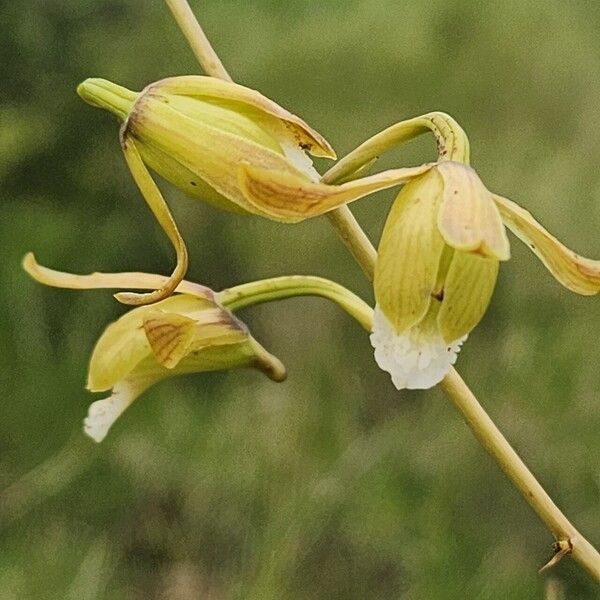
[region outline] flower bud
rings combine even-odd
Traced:
[[[205,76],[184,76],[161,80],[136,93],[103,79],[88,79],[78,86],[78,93],[86,102],[111,112],[121,120],[120,141],[130,170],[147,203],[177,251],[177,267],[162,288],[146,294],[122,293],[116,295],[117,299],[127,304],[149,304],[169,296],[184,276],[187,269],[187,254],[186,247],[161,193],[147,170],[148,166],[180,189],[219,208],[239,213],[268,215],[246,198],[241,179],[241,166],[250,165],[271,172],[292,176],[304,183],[315,183],[319,177],[305,151],[317,156],[335,158],[335,153],[326,141],[302,120],[255,91],[233,83]]]
[[[175,288],[178,294],[152,305],[135,308],[107,327],[95,346],[90,363],[87,388],[93,392],[113,390],[108,398],[94,402],[85,421],[85,432],[97,441],[101,441],[117,418],[146,389],[158,381],[178,374],[246,367],[258,368],[274,381],[282,381],[286,376],[285,368],[279,360],[264,349],[250,334],[244,324],[233,315],[232,311],[259,303],[298,296],[318,296],[334,302],[368,331],[372,330],[373,310],[364,301],[341,285],[320,277],[291,275],[250,282],[229,288],[217,293],[204,286],[184,280]],[[23,268],[35,280],[48,286],[72,289],[102,289],[126,286],[135,289],[155,289],[163,286],[165,277],[147,273],[97,273],[79,275],[57,271],[39,265],[30,252],[23,258]]]
[[[291,173],[313,181],[319,180],[306,151],[316,156],[335,158],[335,153],[326,140],[299,118],[257,92],[237,84],[206,76],[183,76],[164,79],[149,85],[138,94],[103,79],[88,79],[78,86],[79,95],[90,104],[107,109],[123,121],[122,138],[133,141],[145,163],[160,175],[185,192],[225,210],[255,214],[260,211],[247,201],[238,183],[238,168],[244,164]]]

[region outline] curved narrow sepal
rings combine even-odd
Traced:
[[[304,178],[291,173],[258,168],[245,165],[240,168],[239,175],[240,186],[247,200],[263,214],[277,221],[296,222],[322,214],[374,192],[405,183],[431,169],[432,165],[428,164],[415,167],[390,170],[339,185],[330,185],[308,181]]]
[[[571,291],[583,295],[594,295],[600,293],[600,261],[580,256],[566,247],[539,224],[529,212],[508,199],[495,195],[493,198],[507,227],[523,242],[527,245],[542,262],[559,283]]]
[[[438,327],[441,334],[446,343],[450,343],[470,333],[479,322],[485,313],[490,302],[497,278],[500,261],[493,259],[455,250],[444,284],[442,304],[437,316]]]
[[[193,338],[196,321],[186,316],[175,313],[167,313],[160,311],[151,311],[144,314],[143,325],[145,333],[153,353],[158,362],[169,369],[174,368],[187,353]]]
[[[133,140],[122,135],[121,143],[126,160],[132,174],[146,202],[163,230],[168,236],[176,251],[177,262],[175,270],[165,282],[162,287],[152,292],[143,294],[127,292],[122,292],[115,294],[115,298],[120,302],[131,305],[145,305],[154,303],[166,298],[173,293],[182,280],[187,270],[188,260],[187,249],[174,220],[159,189],[144,164]]]
[[[385,316],[397,334],[402,332],[421,320],[427,312],[436,283],[438,269],[444,246],[444,241],[437,228],[436,221],[442,194],[442,181],[440,176],[434,169],[420,178],[407,184],[401,191],[394,203],[386,221],[379,245],[374,280],[375,299],[380,310]]]
[[[134,289],[148,289],[153,290],[162,288],[169,279],[165,276],[141,272],[104,273],[96,272],[84,275],[75,274],[58,271],[42,266],[37,262],[33,253],[29,252],[24,257],[22,261],[22,268],[37,282],[51,287],[82,290],[120,288],[126,287]],[[215,293],[209,288],[183,279],[174,291],[178,293],[185,293],[214,301]]]
[[[373,136],[362,143],[347,155],[342,158],[326,172],[322,179],[323,183],[338,184],[358,176],[359,171],[371,165],[383,154],[427,132],[432,132],[436,140],[438,153],[438,160],[452,160],[469,164],[469,141],[464,131],[460,126],[451,116],[441,112],[432,112],[396,123]]]
[[[504,261],[510,259],[510,247],[504,226],[499,211],[493,201],[490,193],[485,187],[474,170],[467,165],[449,161],[439,163],[436,168],[444,178],[444,196],[438,219],[438,227],[446,242],[455,249],[482,255]]]
[[[145,91],[159,91],[184,96],[215,98],[237,102],[253,108],[265,114],[282,121],[294,136],[299,146],[314,156],[336,159],[336,153],[324,137],[314,130],[304,121],[269,99],[256,90],[237,84],[212,77],[190,75],[163,79],[150,85]]]

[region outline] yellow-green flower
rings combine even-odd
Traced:
[[[439,383],[456,360],[461,345],[483,316],[491,300],[500,262],[509,259],[509,245],[505,230],[505,225],[527,244],[545,264],[558,281],[574,292],[586,295],[597,294],[600,290],[600,262],[580,257],[566,248],[541,227],[529,213],[512,202],[489,192],[471,167],[457,162],[443,161],[409,183],[400,192],[387,219],[379,245],[374,284],[376,302],[373,333],[371,339],[379,367],[390,373],[396,388],[425,389]]]
[[[395,170],[337,186],[319,186],[319,176],[306,152],[315,156],[335,158],[335,153],[327,141],[298,117],[290,113],[258,92],[234,83],[206,76],[182,76],[160,80],[137,93],[102,79],[87,79],[78,88],[78,93],[89,103],[112,112],[122,121],[120,140],[129,168],[146,201],[177,251],[177,267],[161,289],[148,294],[120,293],[117,298],[127,304],[148,304],[168,296],[182,279],[187,268],[187,251],[176,225],[160,192],[147,169],[146,165],[188,194],[226,210],[265,217],[285,222],[296,222],[313,215],[313,204],[320,212],[342,202],[347,202],[377,190],[405,181],[407,175],[423,172],[424,168]]]
[[[396,388],[425,389],[437,384],[455,361],[461,345],[469,333],[481,319],[490,301],[498,273],[499,261],[509,259],[509,246],[502,220],[490,194],[470,167],[456,162],[442,162],[404,187],[398,196],[387,219],[379,245],[374,284],[376,303],[373,332],[371,339],[379,366],[390,373]]]
[[[495,285],[500,262],[509,259],[510,251],[505,226],[529,246],[559,282],[572,291],[584,295],[600,293],[600,262],[579,256],[564,246],[538,223],[531,214],[513,202],[489,192],[469,164],[469,143],[464,132],[452,118],[442,113],[430,113],[392,126],[368,140],[334,166],[324,179],[331,181],[352,177],[384,152],[427,131],[434,132],[438,147],[439,161],[404,171],[404,181],[408,182],[400,192],[387,219],[379,245],[374,280],[376,304],[371,340],[379,366],[391,374],[396,388],[427,389],[440,382],[456,359],[461,345],[486,312]],[[283,188],[294,191],[290,176],[276,175],[248,166],[244,171],[246,195],[277,219],[319,215],[350,201],[339,193],[342,186],[314,183],[299,202],[282,204],[277,199]],[[377,178],[388,187],[400,183],[397,169],[343,185],[360,185]]]
[[[283,364],[259,344],[250,334],[247,328],[231,311],[255,304],[302,295],[320,296],[332,301],[342,308],[368,331],[372,329],[373,309],[344,287],[323,278],[307,276],[283,276],[244,284],[218,292],[185,280],[175,289],[178,294],[148,306],[134,308],[106,328],[95,346],[90,363],[87,388],[93,392],[112,391],[110,396],[91,404],[85,423],[85,432],[96,441],[101,441],[115,421],[132,402],[149,387],[160,380],[179,374],[247,367],[258,368],[275,381],[281,381],[287,376]],[[27,254],[23,262],[24,269],[35,280],[49,286],[74,289],[114,288],[124,286],[136,289],[158,289],[164,285],[165,277],[144,273],[95,273],[88,275],[77,275],[55,271],[39,265],[32,254]]]
[[[184,281],[178,289],[181,293],[151,305],[134,308],[107,327],[96,344],[89,365],[87,389],[93,392],[111,391],[110,396],[92,403],[84,423],[84,431],[96,441],[100,442],[120,415],[148,388],[159,381],[179,374],[230,369],[240,367],[255,367],[275,381],[282,381],[286,375],[285,367],[277,358],[265,350],[250,334],[246,326],[219,302],[216,294],[208,288]],[[126,283],[131,288],[154,288],[163,284],[164,278],[142,273],[75,275],[54,271],[38,265],[31,254],[24,259],[24,268],[37,281],[51,286],[81,289],[113,287]]]

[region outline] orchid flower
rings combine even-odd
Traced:
[[[123,412],[148,388],[161,380],[182,374],[247,367],[256,367],[277,383],[286,378],[285,366],[253,338],[245,324],[234,315],[232,310],[257,303],[299,295],[313,295],[325,297],[339,305],[370,332],[372,325],[372,309],[356,296],[338,284],[318,277],[290,276],[247,283],[217,293],[204,286],[183,280],[176,289],[177,294],[151,305],[133,308],[107,327],[97,342],[91,356],[86,389],[92,392],[111,392],[107,398],[92,403],[84,423],[85,433],[98,442],[104,439],[111,427]],[[144,273],[95,273],[88,275],[76,275],[52,270],[38,264],[32,254],[27,254],[23,262],[24,269],[36,281],[49,286],[82,290],[125,286],[134,289],[157,289],[164,285],[165,277]]]
[[[371,338],[378,366],[390,373],[396,388],[427,389],[440,382],[455,362],[462,343],[484,315],[492,296],[500,263],[510,258],[510,248],[505,226],[530,248],[559,282],[575,293],[591,296],[600,292],[600,261],[582,257],[567,248],[541,226],[530,213],[513,202],[488,191],[477,174],[469,165],[469,142],[464,132],[452,118],[442,113],[432,113],[396,124],[364,143],[333,167],[323,180],[342,180],[361,170],[383,152],[426,131],[434,132],[438,145],[438,161],[414,170],[397,197],[387,218],[379,245],[374,276],[375,307],[374,328]],[[294,190],[290,175],[268,173],[261,169],[246,167],[245,171],[247,195],[273,217],[317,216],[348,202],[336,193],[340,186],[318,183],[312,184],[310,201],[305,193],[300,202],[281,204],[280,197]]]

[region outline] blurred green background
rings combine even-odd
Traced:
[[[76,85],[87,76],[101,76],[135,89],[164,76],[199,72],[193,57],[162,2],[102,0],[0,1],[0,45],[1,335],[0,520],[0,597],[45,599],[346,598],[350,599],[545,598],[547,578],[535,572],[551,556],[551,537],[439,391],[395,393],[386,374],[376,369],[367,337],[346,315],[320,299],[299,299],[247,309],[241,315],[261,342],[287,364],[290,378],[283,384],[272,383],[254,370],[191,376],[158,385],[127,411],[100,447],[83,437],[80,423],[93,396],[84,390],[88,356],[101,330],[124,311],[106,291],[72,292],[45,288],[30,281],[20,269],[21,255],[32,249],[43,264],[75,272],[135,270],[169,273],[172,251],[146,208],[126,168],[117,143],[117,124],[108,114],[85,105],[75,94]],[[471,135],[473,162],[488,187],[525,205],[553,232],[579,252],[600,255],[600,174],[596,144],[600,123],[600,4],[592,0],[477,2],[473,0],[233,1],[192,2],[222,59],[238,82],[254,87],[308,120],[342,154],[392,122],[434,109],[450,112]],[[527,250],[515,240],[512,260],[504,266],[489,313],[463,349],[457,366],[495,420],[569,517],[596,545],[600,544],[600,306],[597,299],[578,297],[562,289]],[[190,278],[216,288],[278,274],[307,273],[333,278],[371,300],[370,288],[324,218],[288,227],[255,218],[225,215],[163,186],[191,251]],[[598,598],[598,589],[573,561],[563,560],[553,573],[570,598]],[[378,238],[393,190],[356,203],[354,211],[374,240]],[[415,164],[435,157],[432,141],[424,138],[380,162],[380,167]]]

